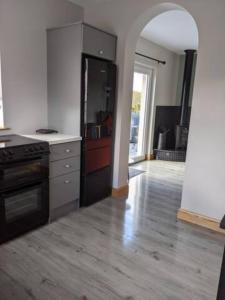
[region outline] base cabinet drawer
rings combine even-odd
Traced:
[[[80,156],[80,142],[69,142],[71,143],[66,143],[54,145],[53,144],[50,148],[51,155],[50,153],[50,161],[55,161],[72,157],[79,156]]]
[[[76,156],[78,157],[74,157],[57,161],[51,162],[50,165],[50,178],[56,177],[62,175],[69,174],[67,173],[75,172],[80,170],[80,156]]]
[[[80,171],[77,171],[72,173],[61,176],[51,179],[50,180],[50,210],[52,210],[64,205],[70,202],[74,201],[79,198],[80,188]]]

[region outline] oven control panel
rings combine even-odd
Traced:
[[[38,158],[45,154],[49,154],[49,146],[47,142],[42,142],[34,144],[24,145],[23,145],[15,147],[11,147],[2,149],[0,147],[0,163],[4,163],[17,162],[29,159],[33,159]]]

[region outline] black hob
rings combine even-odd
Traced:
[[[6,135],[0,136],[0,148],[4,148],[20,146],[23,145],[37,144],[41,141],[33,139],[24,137],[19,135],[14,134],[12,135]]]
[[[5,136],[0,136],[0,163],[4,163],[18,161],[23,160],[28,158],[32,158],[46,153],[49,153],[49,146],[47,142],[42,141],[28,138],[18,135],[3,135]]]

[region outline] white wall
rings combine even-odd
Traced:
[[[0,51],[2,59],[2,74],[3,92],[4,114],[5,126],[10,127],[12,132],[21,133],[32,133],[38,128],[47,126],[47,58],[46,35],[46,28],[49,28],[75,22],[83,19],[83,9],[75,5],[64,0],[0,0]]]
[[[185,8],[194,18],[198,26],[200,40],[194,92],[189,142],[187,157],[186,170],[182,203],[183,208],[212,217],[220,219],[225,214],[225,191],[224,187],[225,177],[225,141],[224,137],[225,127],[225,40],[224,36],[225,20],[224,16],[225,8],[225,0],[208,1],[204,0],[191,1],[187,0],[174,0],[173,2]],[[118,56],[117,61],[119,66],[116,144],[114,174],[114,187],[125,185],[127,181],[127,162],[129,135],[128,125],[130,121],[130,101],[132,86],[132,78],[135,44],[141,31],[151,18],[164,11],[174,9],[170,4],[164,4],[159,0],[125,0],[121,1],[113,1],[101,5],[101,10],[98,5],[93,6],[86,10],[85,17],[88,22],[110,31],[118,35]]]
[[[177,97],[177,90],[179,67],[179,55],[149,41],[143,38],[139,38],[136,49],[136,51],[146,55],[156,58],[160,60],[166,61],[166,65],[159,64],[156,62],[137,56],[136,55],[135,60],[139,62],[147,65],[156,69],[157,74],[156,75],[155,100],[155,105],[176,105]]]

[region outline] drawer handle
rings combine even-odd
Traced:
[[[70,180],[65,180],[64,182],[65,184],[69,184],[70,182]]]
[[[104,54],[104,51],[103,50],[99,50],[99,54],[102,55]]]
[[[66,163],[65,168],[71,168],[71,165],[67,164]]]
[[[66,149],[65,152],[67,153],[71,153],[71,150],[70,149]]]

